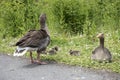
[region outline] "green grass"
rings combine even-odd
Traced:
[[[62,63],[72,65],[76,65],[89,68],[100,69],[104,69],[106,70],[120,73],[120,39],[119,41],[120,36],[120,32],[118,29],[120,28],[117,28],[117,30],[114,29],[115,27],[120,27],[116,25],[116,26],[114,25],[115,23],[113,19],[109,18],[106,17],[105,20],[108,20],[108,24],[101,26],[101,29],[98,29],[96,30],[96,26],[95,28],[92,24],[93,28],[90,28],[90,33],[88,38],[88,35],[80,35],[72,36],[67,34],[67,35],[61,30],[60,29],[61,26],[58,24],[56,19],[54,19],[54,16],[52,12],[52,5],[56,0],[51,1],[49,0],[43,0],[44,4],[40,4],[43,5],[43,8],[40,8],[40,12],[48,14],[47,15],[47,17],[48,21],[47,21],[49,29],[50,29],[51,37],[51,43],[48,47],[47,50],[48,50],[53,47],[57,45],[58,47],[59,45],[60,51],[55,55],[43,55],[41,56],[42,60],[46,60],[55,61],[59,63]],[[111,52],[113,56],[112,63],[100,63],[96,61],[94,61],[90,59],[91,53],[94,48],[98,46],[99,43],[97,38],[93,36],[96,36],[98,32],[104,32],[105,34],[105,45]],[[12,55],[16,47],[14,46],[13,46],[19,39],[22,35],[16,38],[14,38],[7,36],[6,39],[4,39],[1,37],[3,33],[7,33],[8,30],[5,31],[5,27],[6,28],[11,26],[3,26],[2,21],[3,23],[3,18],[0,17],[0,32],[1,30],[0,37],[0,53],[10,54]],[[81,54],[79,55],[81,56],[70,56],[68,53],[70,49],[77,50],[79,50]],[[99,21],[99,15],[95,18],[95,22],[97,22],[96,19]],[[96,4],[95,2],[97,1],[93,0],[92,0],[88,2],[90,2]],[[1,11],[7,9],[5,8],[0,8],[1,12],[4,13]],[[28,53],[24,56],[29,57],[29,53]],[[114,13],[114,7],[112,10],[112,7],[110,11],[113,10],[112,12]],[[34,51],[34,57],[36,57],[36,53]],[[37,29],[39,29],[39,25],[35,27],[37,27]],[[89,23],[88,21],[88,24],[86,24],[87,27]],[[27,32],[26,30],[23,34]],[[97,26],[97,28],[99,28],[99,26]],[[111,22],[110,24],[109,19]],[[84,34],[87,34],[87,30],[86,33]],[[85,0],[81,1],[83,2]],[[83,7],[86,8],[86,7],[87,6]],[[106,15],[107,14],[103,15],[106,16]],[[20,28],[21,27],[17,26],[18,27]],[[97,8],[96,5],[95,7]],[[118,19],[119,21],[119,16]],[[18,22],[19,24],[19,19]],[[115,21],[117,21],[116,19]]]
[[[112,63],[100,63],[96,61],[94,61],[90,59],[91,53],[94,48],[98,46],[99,43],[97,38],[95,36],[93,40],[93,37],[91,37],[88,39],[86,35],[82,35],[81,37],[81,35],[71,36],[65,36],[64,34],[64,36],[57,33],[55,34],[51,33],[51,43],[48,47],[47,50],[48,50],[53,47],[57,45],[58,47],[59,45],[60,51],[55,55],[43,55],[41,56],[42,60],[46,60],[55,61],[59,63],[62,63],[72,65],[76,65],[89,68],[100,69],[104,69],[106,70],[120,73],[120,53],[119,53],[120,51],[119,46],[120,48],[119,41],[118,32],[113,32],[109,33],[105,33],[105,45],[111,52],[113,56]],[[8,38],[4,39],[0,38],[0,42],[1,46],[0,51],[2,53],[6,53],[13,54],[14,50],[17,47],[11,46],[17,42],[20,37],[16,38]],[[80,56],[70,56],[68,53],[70,49],[77,50],[81,51],[80,52]],[[29,57],[29,54],[24,55],[26,56]],[[36,54],[34,54],[34,57],[36,57]]]

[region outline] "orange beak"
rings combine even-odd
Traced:
[[[103,33],[100,33],[96,36],[97,38],[104,37],[104,34]]]

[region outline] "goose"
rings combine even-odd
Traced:
[[[102,61],[111,62],[112,56],[110,51],[105,47],[104,46],[104,34],[103,33],[99,33],[97,36],[98,39],[99,37],[100,45],[92,51],[91,59],[96,60],[101,62]]]
[[[70,50],[69,53],[71,56],[79,56],[80,55],[80,51],[74,50]]]
[[[23,56],[26,52],[30,52],[30,55],[31,63],[43,64],[47,64],[46,63],[41,61],[40,58],[40,53],[41,53],[46,50],[46,49],[50,42],[50,34],[48,30],[48,28],[46,24],[46,18],[47,20],[46,15],[47,14],[41,14],[39,18],[41,28],[40,26],[40,30],[31,30],[27,32],[28,33],[24,35],[15,45],[16,47],[17,45],[17,47],[13,55],[14,56]],[[36,51],[37,53],[37,60],[33,60],[32,51]]]
[[[49,49],[48,53],[50,55],[57,54],[58,48],[58,46],[53,47],[50,51]]]

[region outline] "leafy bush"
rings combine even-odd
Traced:
[[[0,30],[4,36],[10,36],[15,37],[29,30],[29,29],[33,29],[38,28],[39,24],[38,19],[39,15],[42,11],[46,13],[48,18],[48,24],[51,30],[51,32],[65,31],[65,32],[73,34],[82,33],[89,35],[93,35],[97,33],[99,31],[104,32],[105,29],[110,30],[119,30],[120,32],[119,26],[120,28],[120,13],[119,15],[120,9],[120,1],[118,0],[114,1],[114,0],[91,0],[55,0],[51,1],[47,0],[1,0],[0,7]],[[55,20],[55,21],[53,20],[54,18]],[[59,23],[60,25],[57,24]]]
[[[59,26],[60,28],[66,32],[70,32],[71,34],[82,33],[82,34],[84,33],[91,37],[91,35],[93,36],[95,34],[100,31],[101,32],[102,32],[107,28],[109,30],[114,30],[112,29],[116,30],[117,28],[117,31],[119,26],[120,26],[119,22],[120,24],[120,19],[119,15],[120,9],[119,5],[120,1],[99,0],[95,1],[95,0],[86,1],[86,0],[85,1],[73,0],[56,0],[53,5],[53,14],[55,15],[55,19],[58,21],[61,26]]]
[[[3,34],[4,38],[6,36],[10,36],[15,37],[27,30],[31,29],[35,29],[38,23],[38,19],[40,12],[39,6],[38,6],[37,2],[36,2],[33,0],[11,0],[13,1],[8,2],[10,1],[2,1],[3,5],[3,7],[2,12],[5,14],[2,14],[4,26],[3,27],[4,31]]]
[[[62,29],[66,32],[69,32],[74,34],[79,33],[83,33],[83,27],[85,23],[86,17],[86,15],[84,11],[83,10],[81,3],[77,0],[57,0],[53,5],[53,13],[58,21],[63,27],[60,28]]]

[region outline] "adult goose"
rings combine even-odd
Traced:
[[[92,58],[94,60],[100,61],[104,61],[111,62],[112,57],[111,53],[108,49],[104,47],[104,34],[102,33],[100,33],[96,36],[98,37],[100,41],[100,45],[96,48],[95,47],[94,51],[92,51],[91,59]]]
[[[13,55],[16,56],[23,56],[28,50],[30,53],[31,63],[43,64],[47,64],[45,62],[41,62],[40,59],[40,53],[41,53],[46,50],[46,49],[50,42],[50,38],[48,28],[46,24],[46,14],[41,14],[40,17],[40,23],[41,27],[40,30],[32,30],[28,31],[28,33],[21,38],[15,45],[17,46],[17,48],[14,53]],[[38,60],[34,61],[32,55],[32,51],[37,51],[37,59]]]

